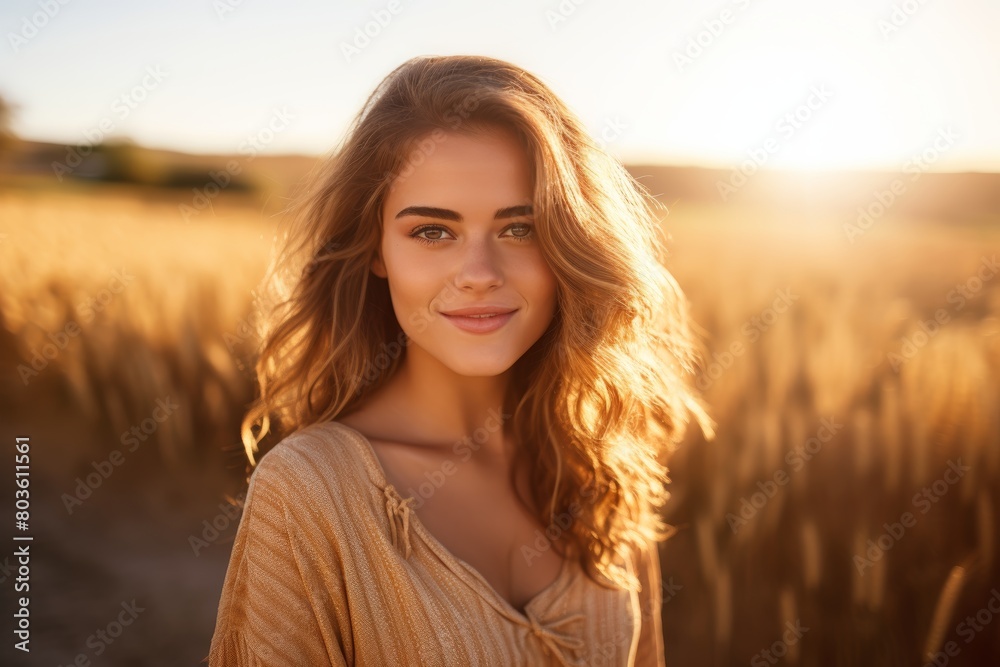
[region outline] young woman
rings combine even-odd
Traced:
[[[369,98],[339,150],[319,175],[269,272],[273,303],[257,368],[261,394],[244,420],[242,435],[250,461],[275,422],[282,438],[254,467],[221,598],[209,665],[663,665],[658,544],[669,532],[656,513],[666,499],[666,456],[692,414],[709,435],[712,425],[687,380],[699,355],[687,323],[685,298],[666,269],[653,203],[615,159],[600,150],[568,108],[538,78],[509,63],[485,57],[415,57],[392,72]]]

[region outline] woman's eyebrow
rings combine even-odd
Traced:
[[[416,216],[434,218],[462,223],[464,219],[460,213],[452,210],[434,207],[422,206],[410,206],[401,210],[395,217],[397,219],[408,216]],[[495,213],[494,219],[501,219],[531,215],[533,210],[531,205],[520,205],[498,209]]]

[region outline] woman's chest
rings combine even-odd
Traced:
[[[556,581],[564,561],[552,547],[554,540],[559,540],[568,524],[545,526],[518,497],[510,483],[508,470],[491,469],[487,466],[403,451],[398,447],[372,441],[373,446],[382,463],[388,481],[394,486],[401,497],[414,499],[411,509],[427,532],[451,554],[468,564],[486,580],[495,592],[519,611],[531,600]],[[526,481],[521,478],[522,490]]]

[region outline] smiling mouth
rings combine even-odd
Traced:
[[[441,313],[446,319],[460,329],[470,333],[489,333],[497,330],[503,327],[512,317],[517,309],[506,312],[482,313],[462,315],[457,315],[445,313]]]
[[[492,304],[484,304],[459,308],[449,311],[439,311],[443,315],[451,317],[487,317],[507,315],[516,311],[518,309],[505,306]]]

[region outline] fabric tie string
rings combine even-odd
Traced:
[[[386,510],[390,525],[392,543],[394,547],[400,548],[400,540],[403,545],[405,558],[409,558],[411,551],[409,536],[409,519],[413,498],[402,499],[391,484],[384,487],[384,493],[386,500]]]
[[[584,647],[584,641],[579,637],[555,632],[553,628],[575,621],[585,619],[585,613],[573,613],[550,622],[543,626],[531,614],[527,615],[530,622],[532,631],[560,661],[564,665],[574,666],[579,663],[569,661],[561,648],[577,651]]]

